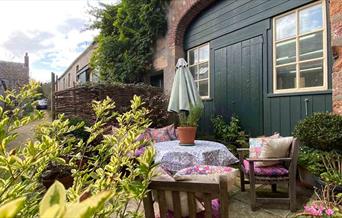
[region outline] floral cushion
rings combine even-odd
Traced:
[[[276,176],[287,176],[288,174],[288,170],[282,166],[280,165],[272,165],[274,166],[258,167],[254,166],[254,171],[256,176],[265,176],[269,177]],[[248,172],[249,174],[249,163],[246,159],[245,161],[244,159],[243,164],[247,174]]]
[[[272,139],[280,138],[280,136],[279,134],[275,134],[269,137],[261,136],[263,137],[254,138],[250,138],[249,141],[249,158],[260,158],[261,151],[262,147],[266,144]]]
[[[174,125],[173,124],[162,128],[149,128],[148,131],[149,134],[152,139],[155,143],[160,142],[168,141],[177,139],[176,136]]]
[[[212,218],[220,218],[220,203],[219,199],[216,199],[212,200],[211,204],[212,208],[211,213],[212,211]],[[204,218],[205,216],[205,212],[203,211],[201,212],[200,212],[196,214],[196,218]],[[167,216],[165,217],[170,218],[174,218],[174,215],[172,211],[168,210]]]
[[[234,168],[221,166],[202,165],[194,165],[196,166],[189,167],[181,170],[177,172],[175,176],[192,175],[200,175],[217,174],[222,174],[229,173],[235,170]]]
[[[145,152],[146,148],[147,147],[142,147],[138,149],[135,151],[135,157],[139,157]]]
[[[219,166],[199,165],[195,165],[195,166],[183,169],[177,172],[174,176],[175,180],[180,181],[191,181],[205,183],[219,183],[219,177],[223,175],[226,176],[227,180],[228,180],[227,187],[228,191],[232,191],[234,187],[235,180],[237,176],[238,170],[230,167]],[[196,193],[197,198],[201,198],[204,197],[200,194]]]

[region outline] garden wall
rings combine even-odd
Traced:
[[[115,84],[117,85],[109,84],[95,84],[91,85],[85,85],[61,91],[55,92],[55,100],[54,104],[55,108],[55,115],[63,113],[67,118],[79,118],[91,123],[95,121],[95,116],[91,106],[93,100],[97,101],[104,99],[108,96],[116,103],[116,111],[121,113],[130,110],[130,101],[134,95],[140,96],[145,103],[145,107],[150,110],[149,116],[152,121],[152,127],[161,127],[173,122],[171,121],[172,114],[167,112],[167,104],[168,100],[161,89],[159,88],[141,84]]]

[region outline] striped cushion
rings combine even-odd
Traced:
[[[262,167],[258,167],[254,166],[254,171],[256,176],[265,176],[270,177],[283,176],[287,176],[288,174],[288,170],[281,165],[274,165],[272,166]],[[249,174],[249,163],[246,159],[245,161],[244,159],[243,164],[247,174],[248,172]]]

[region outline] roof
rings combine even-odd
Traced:
[[[58,80],[61,80],[64,76],[76,63],[80,58],[86,54],[87,54],[88,51],[92,49],[93,49],[94,45],[95,47],[96,42],[94,40],[78,57],[74,60],[64,72],[61,76],[58,77]]]
[[[28,81],[29,75],[29,68],[25,66],[25,64],[24,63],[10,62],[4,61],[0,61],[0,78],[5,79],[11,80],[18,79],[27,79]]]

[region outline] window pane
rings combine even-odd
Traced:
[[[300,87],[308,87],[323,86],[323,61],[321,60],[318,61],[308,62],[300,64]]]
[[[195,80],[199,79],[198,78],[197,75],[198,77],[197,72],[197,66],[199,65],[195,66],[189,68],[192,75]]]
[[[196,50],[191,50],[189,53],[189,65],[192,65],[197,63],[198,61],[198,49],[194,49]]]
[[[204,64],[200,64],[199,69],[199,74],[198,72],[199,76],[199,79],[204,79],[208,78],[208,63],[202,63]]]
[[[279,40],[295,36],[296,34],[296,18],[295,13],[294,13],[283,17],[276,19],[276,40]]]
[[[203,80],[205,81],[199,81],[199,92],[200,96],[208,96],[208,80]]]
[[[209,44],[208,44],[204,46],[199,48],[199,62],[208,61],[209,59]]]
[[[300,60],[305,60],[322,57],[323,55],[323,36],[322,32],[317,32],[319,33],[316,33],[300,37],[299,42],[300,45],[299,46]]]
[[[300,33],[303,33],[311,31],[322,28],[322,6],[323,5],[319,4],[300,11],[299,13],[300,27]]]
[[[295,88],[296,80],[296,65],[288,65],[290,66],[285,66],[276,68],[277,89],[288,89]]]
[[[287,41],[279,43],[276,44],[276,63],[277,65],[289,63],[297,61],[296,60],[296,40],[291,40]]]

